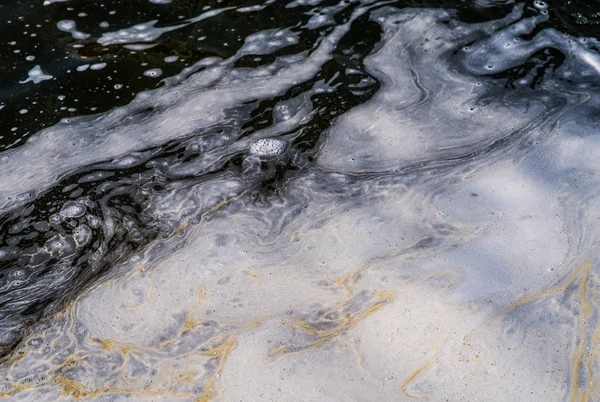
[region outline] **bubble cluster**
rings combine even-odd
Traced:
[[[277,156],[283,153],[287,147],[287,144],[284,140],[276,139],[261,139],[256,141],[252,143],[250,147],[249,152],[256,155],[264,157],[270,157]]]

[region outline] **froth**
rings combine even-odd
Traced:
[[[596,124],[597,88],[582,88],[580,79],[564,80],[567,71],[580,78],[595,64],[593,50],[554,31],[543,30],[530,40],[520,39],[545,18],[546,5],[535,3],[539,15],[523,19],[519,6],[504,19],[474,25],[457,21],[450,10],[377,8],[369,16],[382,27],[382,40],[365,63],[369,73],[380,82],[380,90],[366,102],[339,116],[319,141],[306,134],[316,119],[315,98],[337,86],[335,79],[318,75],[351,23],[335,27],[311,53],[281,58],[261,68],[233,67],[231,61],[214,61],[186,71],[161,90],[141,95],[132,106],[49,130],[18,152],[5,155],[6,185],[21,186],[20,191],[39,191],[41,177],[22,175],[13,158],[51,149],[50,135],[88,140],[86,149],[64,157],[61,167],[35,161],[29,169],[51,178],[74,170],[79,175],[55,197],[50,223],[22,202],[26,223],[14,222],[13,236],[55,228],[42,248],[53,256],[73,256],[83,244],[98,240],[97,254],[117,242],[112,252],[122,254],[109,278],[32,328],[13,356],[1,367],[8,374],[0,379],[0,396],[27,398],[122,398],[180,400],[224,399],[345,400],[449,399],[454,400],[531,400],[592,399],[598,395],[595,343],[598,333],[597,222],[600,217]],[[497,73],[521,64],[541,43],[552,44],[566,54],[562,68],[547,73],[535,88],[509,88]],[[1,282],[2,289],[21,286],[33,273],[24,268],[11,271]],[[53,267],[52,277],[26,288],[54,282],[67,287],[69,270]],[[285,46],[271,31],[246,42]],[[12,317],[4,332],[6,344],[17,336],[21,323]],[[0,261],[14,259],[22,250],[9,245],[0,249]],[[315,13],[307,29],[336,22]],[[84,198],[78,188],[92,184],[98,200]],[[25,311],[18,293],[10,293],[13,308]],[[250,106],[271,97],[260,115]],[[320,2],[295,0],[291,8]],[[358,8],[352,15],[354,21],[368,10]],[[296,84],[307,81],[300,96]]]

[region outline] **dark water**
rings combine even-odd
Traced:
[[[39,1],[7,2],[0,5],[3,40],[0,47],[3,57],[0,105],[4,106],[0,113],[2,135],[0,146],[3,150],[22,145],[30,135],[65,118],[104,112],[118,106],[127,104],[139,92],[160,86],[161,79],[178,73],[184,68],[205,57],[227,58],[235,54],[248,35],[267,29],[289,27],[301,33],[298,43],[261,57],[248,56],[239,63],[251,66],[264,65],[279,55],[296,53],[313,47],[316,39],[332,26],[309,30],[300,28],[320,9],[334,6],[336,2],[321,2],[316,9],[309,4],[287,9],[284,2],[273,2],[257,12],[238,13],[237,8],[262,4],[245,1],[223,2],[196,2],[180,1],[163,4],[154,4],[146,0],[127,1],[107,1],[99,3],[95,1],[59,2],[40,7]],[[150,49],[133,51],[114,44],[103,46],[97,42],[103,33],[124,29],[140,23],[156,20],[156,27],[176,26],[209,10],[224,8],[233,8],[212,17],[163,34],[154,40]],[[578,36],[597,36],[598,4],[569,1],[550,3],[550,20],[544,25],[558,27],[565,32]],[[406,1],[393,3],[399,7],[457,7],[459,19],[472,22],[496,19],[507,13],[515,3],[511,1]],[[349,34],[346,41],[357,47],[371,48],[378,42],[378,26],[361,28],[360,38]],[[54,77],[42,86],[31,84],[18,84],[28,78],[27,73],[37,65],[44,66],[43,72]],[[73,21],[86,38],[78,38],[57,29],[57,22]],[[107,66],[97,70],[78,71],[77,67],[103,63]],[[148,77],[143,73],[153,68],[162,69],[162,76]],[[341,22],[348,9],[332,17]],[[540,64],[548,61],[535,58],[527,64]],[[173,57],[175,61],[165,62],[166,57]],[[337,69],[345,61],[339,58]]]
[[[467,169],[485,169],[501,160],[526,164],[532,177],[547,173],[547,194],[571,213],[581,204],[594,204],[593,167],[554,167],[560,151],[548,151],[548,159],[523,162],[532,148],[544,142],[544,134],[573,119],[590,136],[597,124],[596,100],[586,104],[582,99],[597,96],[600,5],[588,2],[438,1],[195,1],[33,1],[0,3],[0,151],[4,175],[0,211],[0,352],[10,364],[22,350],[24,337],[46,336],[53,316],[74,303],[85,290],[134,270],[132,261],[152,261],[187,249],[193,227],[247,215],[266,226],[258,236],[274,244],[291,229],[325,227],[327,218],[309,210],[367,210],[373,202],[412,187],[428,189],[422,201],[406,201],[406,210],[426,214],[434,199],[452,206],[466,201],[439,195],[467,180]],[[469,223],[442,223],[423,217],[421,222],[433,232],[417,238],[395,255],[438,249]],[[403,26],[427,36],[427,24],[414,26],[421,17],[453,34],[431,38],[436,69],[417,46],[393,47]],[[378,134],[393,127],[421,127],[437,119],[428,131],[436,133],[426,151],[396,139],[379,142]],[[356,295],[340,309],[350,322],[384,303],[364,292]],[[592,253],[597,240],[574,219],[563,225],[560,233],[570,233],[568,243]],[[517,279],[495,275],[491,280],[516,291],[496,306],[498,311],[528,294]],[[472,104],[454,94],[463,90],[447,87],[457,77],[466,77],[482,89]],[[337,319],[324,319],[326,309],[313,316],[290,307],[286,314],[299,316],[320,332]],[[5,395],[26,400],[36,394],[21,393],[12,379]],[[574,184],[578,173],[587,190],[567,190],[554,182]],[[536,283],[544,287],[569,276],[562,271]],[[56,373],[48,369],[47,377],[28,380],[44,389]],[[572,250],[565,252],[560,264],[582,260]],[[485,293],[487,278],[472,286],[473,294]],[[214,252],[196,245],[193,249],[200,260]],[[388,63],[381,56],[368,67],[365,60],[374,54],[390,56]],[[401,94],[414,83],[417,95],[406,95],[407,108]],[[215,247],[228,244],[231,233],[216,238]],[[482,119],[466,117],[463,110],[482,111]],[[398,118],[387,125],[375,121],[387,121],[386,107]],[[225,320],[217,320],[223,327],[210,333],[229,333]],[[207,384],[189,393],[206,396]],[[506,41],[516,44],[514,54],[502,47]],[[303,350],[299,340],[284,353]],[[538,225],[533,230],[542,239],[547,230]],[[578,379],[590,381],[592,369]],[[486,306],[499,296],[491,292]],[[98,385],[90,399],[102,394]],[[360,236],[375,236],[365,228]],[[581,368],[575,367],[568,384]],[[474,200],[479,192],[468,190]],[[130,386],[124,394],[135,395]],[[442,8],[447,15],[433,13]]]

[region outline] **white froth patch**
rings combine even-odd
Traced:
[[[556,360],[573,346],[564,326],[551,326],[542,319],[534,329],[543,329],[543,336],[527,335],[525,348],[521,343],[521,324],[515,323],[517,334],[506,334],[502,318],[489,319],[523,298],[542,292],[576,269],[563,263],[570,249],[563,227],[568,215],[557,202],[546,198],[545,176],[524,177],[522,168],[506,162],[472,174],[462,183],[449,188],[443,179],[423,186],[420,191],[391,183],[357,205],[330,204],[327,197],[311,200],[301,218],[275,238],[262,242],[266,215],[256,215],[252,208],[232,218],[224,215],[192,230],[183,248],[159,262],[144,261],[127,276],[87,294],[77,305],[77,321],[103,342],[154,348],[181,332],[188,322],[213,322],[240,330],[215,388],[225,395],[255,399],[266,392],[272,398],[356,398],[387,400],[397,398],[399,388],[404,396],[426,396],[434,400],[446,395],[491,398],[500,390],[513,393],[526,390],[541,398],[558,392],[551,387],[568,369],[568,362]],[[548,308],[568,321],[573,315],[562,305],[523,303],[523,307],[543,316]],[[539,353],[550,339],[562,345],[559,352]],[[504,370],[515,374],[508,377],[490,376],[486,370]],[[511,359],[503,359],[502,345],[511,345]],[[485,364],[485,369],[472,361],[475,353]],[[555,368],[550,376],[543,375],[549,363]],[[469,383],[467,391],[452,381]],[[432,198],[428,189],[434,189],[438,195]]]
[[[103,63],[99,63],[91,64],[90,66],[90,70],[100,70],[106,67],[107,65],[107,63],[101,62]]]
[[[59,213],[64,217],[69,218],[75,218],[80,217],[84,215],[86,210],[86,207],[75,202],[70,201],[64,204]]]
[[[79,39],[81,40],[89,38],[92,35],[77,30],[76,26],[76,22],[73,20],[61,20],[56,23],[57,28],[61,31],[70,33],[74,39]]]
[[[250,153],[258,156],[269,157],[277,156],[282,154],[286,150],[287,146],[287,141],[275,138],[267,138],[258,140],[252,143],[249,149]]]
[[[113,159],[126,154],[189,135],[193,131],[212,126],[228,119],[227,111],[231,108],[259,98],[269,98],[284,93],[292,86],[312,78],[331,57],[337,43],[349,29],[352,22],[367,10],[358,8],[348,22],[335,28],[310,55],[302,54],[288,60],[287,64],[281,61],[265,67],[252,70],[232,71],[230,63],[219,63],[209,59],[211,67],[188,78],[185,86],[171,86],[138,95],[131,105],[119,108],[105,114],[90,128],[87,123],[63,123],[44,130],[29,139],[27,144],[0,156],[0,166],[4,173],[4,179],[0,184],[0,208],[5,208],[19,202],[18,195],[35,188],[41,191],[43,186],[53,183],[60,174],[95,162]],[[141,124],[136,123],[131,126],[122,124],[123,117],[140,107],[169,108],[169,113],[152,115]],[[125,43],[131,39],[129,33],[125,33]],[[205,13],[201,15],[205,19],[214,14]],[[31,161],[26,167],[21,160]],[[203,65],[207,60],[201,60],[198,64]],[[213,10],[217,13],[224,10]]]
[[[162,74],[162,70],[159,68],[152,68],[154,69],[149,69],[143,72],[143,75],[148,77],[155,78],[160,77]]]
[[[155,26],[158,20],[154,20],[143,23],[137,24],[127,28],[112,32],[104,32],[97,42],[102,45],[127,44],[132,44],[138,42],[151,42],[159,38],[165,33],[173,31],[212,17],[231,8],[227,8],[217,9],[205,12],[195,17],[186,20],[178,24],[159,28]]]
[[[495,98],[479,102],[488,89],[480,84],[480,78],[463,75],[448,69],[449,62],[445,58],[456,46],[456,42],[462,40],[479,27],[464,26],[460,29],[454,29],[443,23],[448,16],[443,10],[410,11],[388,17],[383,21],[384,33],[383,45],[380,50],[366,59],[365,63],[371,73],[382,82],[382,87],[372,99],[340,117],[327,134],[317,162],[325,168],[349,172],[380,171],[406,167],[432,160],[457,157],[485,147],[530,123],[545,110],[545,105],[534,97],[529,99],[504,92]]]
[[[43,72],[40,65],[36,65],[35,67],[31,69],[28,73],[28,78],[25,80],[19,82],[22,84],[29,82],[33,82],[34,84],[38,84],[43,81],[50,80],[54,78],[52,75],[47,74]]]

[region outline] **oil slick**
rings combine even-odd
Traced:
[[[0,249],[0,260],[25,264],[3,279],[1,290],[11,305],[2,305],[5,357],[1,365],[0,396],[11,400],[180,401],[235,400],[599,400],[597,345],[600,338],[597,267],[600,173],[597,106],[597,54],[592,40],[574,39],[555,30],[535,28],[547,18],[542,2],[527,10],[519,6],[501,20],[473,24],[458,21],[451,9],[404,9],[366,1],[340,3],[311,18],[310,28],[336,23],[335,14],[351,6],[347,20],[328,31],[311,52],[275,57],[270,64],[254,68],[235,65],[246,54],[270,54],[299,40],[296,33],[285,29],[257,34],[230,60],[205,60],[153,92],[142,94],[130,105],[99,116],[65,122],[42,132],[24,146],[0,155],[4,176],[2,210],[10,219],[11,245]],[[319,96],[336,92],[344,84],[319,72],[340,54],[335,51],[358,20],[379,24],[382,39],[364,60],[354,61],[360,85],[381,85],[372,97],[337,117],[316,139],[305,134],[319,115]],[[530,56],[548,46],[561,52],[565,59],[560,68],[546,70],[541,79],[526,75],[508,86],[502,72],[525,63]],[[39,211],[29,201],[48,195],[48,211]],[[50,243],[36,244],[37,233],[56,232]],[[39,287],[51,283],[65,287],[50,296]],[[51,274],[52,283],[36,273],[36,266]],[[46,180],[67,180],[49,189]],[[20,162],[42,155],[25,168]],[[85,258],[87,271],[74,269]]]

